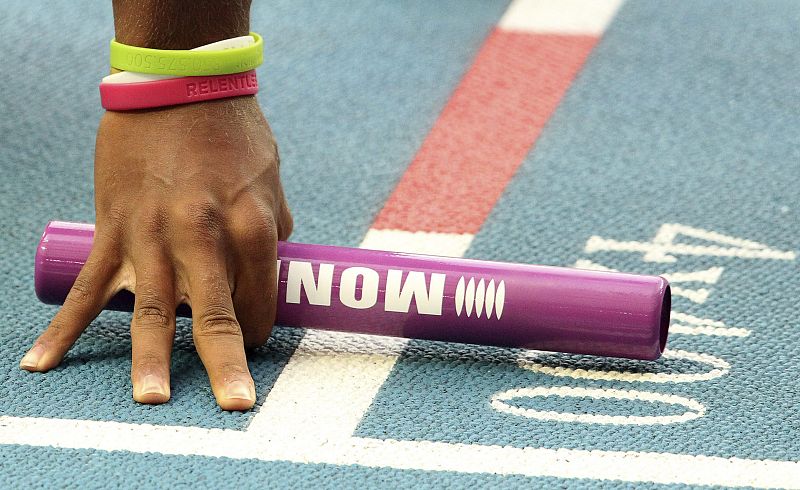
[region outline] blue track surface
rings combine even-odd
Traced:
[[[414,342],[406,349],[355,432],[358,437],[508,446],[658,452],[782,461],[800,461],[800,339],[799,260],[679,255],[676,262],[646,262],[641,252],[586,249],[590,238],[649,243],[663,224],[672,223],[758,242],[778,252],[800,250],[800,4],[793,2],[663,2],[647,0],[624,4],[466,255],[470,257],[570,266],[582,259],[620,270],[659,274],[723,268],[716,283],[678,283],[679,288],[709,291],[704,302],[676,295],[672,310],[748,331],[747,336],[673,335],[669,347],[725,360],[726,374],[702,381],[655,383],[556,377],[519,367],[517,351]],[[151,407],[133,403],[129,386],[130,348],[126,314],[104,313],[86,332],[60,368],[44,375],[20,372],[17,362],[56,310],[36,302],[32,285],[33,258],[39,234],[49,219],[93,221],[92,165],[94,134],[101,112],[96,84],[107,69],[107,41],[113,34],[110,4],[86,0],[45,4],[14,2],[0,4],[0,49],[3,53],[0,106],[0,416],[59,418],[244,430],[253,414],[218,411],[185,323],[180,324],[173,364],[173,399],[166,405]],[[352,1],[347,3],[282,1],[256,2],[252,27],[264,35],[266,48],[260,98],[281,146],[283,179],[297,224],[294,241],[356,246],[427,134],[484,39],[506,9],[507,1]],[[34,487],[57,483],[73,487],[164,486],[172,479],[187,485],[283,486],[304,483],[331,486],[551,486],[592,487],[598,481],[295,463],[0,445],[0,488]],[[542,421],[498,412],[487,403],[494,393],[514,388],[545,386],[637,390],[695,400],[705,407],[704,417],[669,425],[612,425]],[[686,408],[678,404],[548,397],[516,399],[516,406],[544,411],[639,416],[681,415]],[[664,359],[654,364],[546,354],[538,362],[553,368],[702,375],[713,367],[690,359]],[[251,359],[251,369],[263,401],[303,335],[299,330],[278,329],[274,338]],[[704,246],[709,241],[681,236],[675,242]]]

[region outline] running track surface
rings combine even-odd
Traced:
[[[32,282],[33,254],[38,235],[49,218],[93,222],[91,168],[94,132],[101,113],[95,83],[107,71],[106,42],[112,35],[110,6],[85,1],[51,5],[3,5],[0,9],[4,63],[0,116],[0,276],[0,400],[0,483],[3,487],[72,486],[269,485],[506,487],[632,485],[638,488],[686,485],[800,487],[798,305],[800,230],[800,96],[799,7],[795,2],[694,2],[571,0],[350,2],[347,6],[291,1],[262,2],[253,7],[253,28],[264,35],[267,48],[260,98],[281,145],[283,177],[297,225],[293,240],[513,261],[661,274],[670,278],[675,293],[671,341],[665,359],[649,363],[282,329],[250,359],[260,396],[257,411],[227,414],[216,409],[185,323],[180,324],[173,365],[173,400],[159,408],[136,405],[130,398],[128,316],[105,312],[88,330],[60,368],[42,376],[18,371],[17,361],[55,311],[36,302]],[[497,397],[512,390],[518,395],[499,404]]]

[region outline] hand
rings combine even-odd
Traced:
[[[288,238],[293,224],[279,179],[279,159],[272,133],[254,97],[240,97],[154,110],[105,113],[97,134],[95,169],[96,230],[93,250],[60,311],[21,362],[22,369],[44,372],[57,366],[81,333],[116,293],[124,289],[136,293],[131,327],[133,399],[143,403],[164,403],[170,398],[170,359],[175,330],[175,308],[183,302],[192,307],[194,341],[219,406],[227,410],[247,410],[255,404],[255,388],[246,362],[245,349],[262,345],[269,337],[276,313],[276,242]]]

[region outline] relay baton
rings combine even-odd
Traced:
[[[670,286],[663,277],[487,261],[286,242],[278,242],[277,325],[409,338],[649,360],[657,360],[666,346],[670,316]],[[62,304],[91,250],[95,225],[54,221],[47,225],[38,247],[35,264],[35,291],[40,300],[49,304]],[[107,306],[108,310],[133,311],[133,295],[123,290]],[[176,313],[191,316],[189,308],[181,304]]]

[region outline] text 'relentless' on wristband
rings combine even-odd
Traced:
[[[210,76],[193,76],[134,83],[100,83],[101,104],[105,109],[114,111],[143,109],[191,103],[237,96],[257,94],[258,90],[258,82],[255,70],[251,70],[241,73]]]
[[[255,41],[252,45],[230,49],[207,51],[185,50],[164,50],[132,46],[120,43],[113,39],[110,44],[110,65],[114,68],[121,70],[152,74],[186,76],[202,76],[223,75],[244,72],[258,67],[263,61],[263,39],[256,33],[250,32]]]

